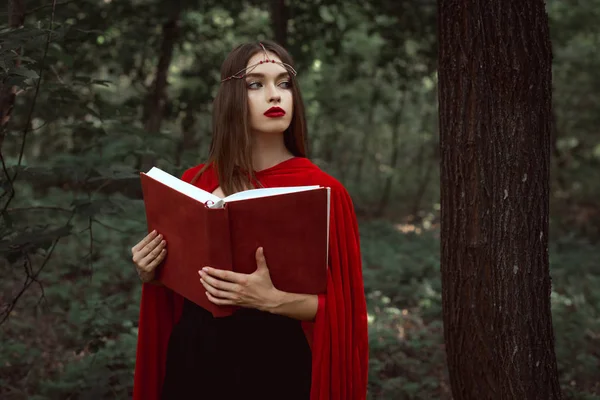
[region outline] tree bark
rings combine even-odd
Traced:
[[[185,116],[181,119],[181,128],[182,138],[178,143],[175,155],[175,165],[180,166],[182,162],[182,158],[184,153],[186,149],[192,148],[198,145],[198,141],[196,140],[195,135],[196,130],[195,127],[197,119],[194,113],[195,104],[190,104],[187,108],[185,112]]]
[[[287,27],[289,18],[289,11],[288,7],[285,3],[285,0],[271,0],[271,15],[272,27],[275,37],[275,41],[282,46],[285,47],[287,46],[287,35],[288,31]]]
[[[551,121],[551,47],[544,1],[507,0],[490,2],[478,0],[438,0],[441,189],[442,299],[445,343],[453,400],[534,400],[561,399],[555,354],[550,301],[551,286],[548,259],[549,176]]]
[[[391,123],[392,129],[392,141],[391,146],[393,146],[390,161],[390,166],[393,171],[395,171],[399,157],[400,149],[400,128],[401,126],[400,121],[402,114],[402,106],[405,102],[406,94],[402,94],[402,100],[398,102],[398,106],[392,110],[394,116]],[[395,174],[390,172],[385,179],[385,180],[381,194],[375,214],[376,217],[383,217],[388,206],[392,191]]]
[[[0,149],[2,148],[5,131],[7,125],[15,102],[15,87],[11,85],[7,85],[0,81]],[[11,29],[16,29],[23,25],[25,16],[25,5],[24,0],[8,0],[8,24]],[[18,68],[20,61],[18,58],[14,66]]]
[[[413,221],[417,222],[422,220],[419,214],[425,194],[430,184],[431,174],[433,173],[435,161],[433,156],[429,157],[425,157],[429,146],[433,147],[431,141],[427,142],[422,144],[419,153],[419,161],[417,164],[422,172],[424,169],[424,171],[419,179],[419,181],[415,195],[411,213],[414,217]]]
[[[370,105],[369,112],[366,119],[366,124],[364,133],[358,149],[359,155],[356,165],[354,181],[358,183],[361,182],[365,159],[371,156],[370,152],[371,142],[376,132],[373,128],[375,120],[375,113],[381,93],[379,87],[374,84],[373,87],[369,104]],[[375,75],[373,81],[376,82],[377,77]]]
[[[159,132],[164,115],[165,105],[167,101],[167,91],[168,72],[172,59],[173,51],[180,34],[180,24],[181,2],[176,0],[173,5],[173,15],[163,24],[163,38],[159,54],[159,59],[156,71],[156,75],[145,104],[143,118],[146,132],[151,135]],[[140,170],[148,170],[154,163],[154,158],[146,156],[142,159]]]

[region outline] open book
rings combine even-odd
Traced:
[[[157,273],[157,279],[169,288],[210,311],[216,316],[230,315],[236,308],[216,306],[207,299],[199,279],[198,270],[205,266],[251,274],[256,268],[255,253],[257,248],[263,246],[272,281],[278,289],[289,292],[311,294],[325,293],[327,272],[330,210],[330,188],[317,185],[264,188],[251,189],[221,198],[177,178],[154,166],[149,172],[140,174],[149,232],[155,229],[167,240],[168,255]]]
[[[252,189],[236,193],[223,198],[217,196],[179,179],[172,175],[154,166],[146,175],[204,204],[210,208],[223,208],[224,204],[229,202],[278,195],[298,192],[310,190],[320,189],[321,187],[317,185],[309,186],[298,186]]]

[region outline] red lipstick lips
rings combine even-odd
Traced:
[[[285,115],[285,111],[282,108],[278,107],[272,107],[264,113],[264,115],[270,118],[274,118],[281,117]]]

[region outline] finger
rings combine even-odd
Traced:
[[[211,286],[221,290],[232,292],[238,292],[240,288],[239,285],[229,282],[218,279],[213,277],[206,273],[200,272],[201,279],[203,279]]]
[[[138,259],[140,261],[145,258],[157,249],[161,249],[166,246],[167,242],[167,241],[162,238],[162,235],[159,235],[139,251],[136,255]]]
[[[144,268],[145,271],[150,272],[154,271],[159,264],[165,259],[167,252],[167,250],[163,248],[155,259],[153,260],[147,265]]]
[[[246,274],[238,273],[231,271],[217,269],[209,267],[204,267],[202,270],[206,273],[212,276],[228,282],[235,283],[242,285],[246,285],[247,276]]]
[[[166,243],[167,242],[163,240],[163,237],[160,233],[159,235],[155,237],[152,241],[147,244],[137,252],[134,256],[134,262],[136,259],[139,261],[146,257],[159,246],[164,242]]]
[[[153,240],[157,235],[157,234],[156,230],[154,230],[151,232],[132,248],[132,253],[138,252],[141,249]]]
[[[233,300],[236,298],[235,294],[234,294],[230,292],[220,290],[214,287],[209,284],[204,280],[201,278],[200,280],[205,289],[212,295],[216,298]]]
[[[143,258],[139,261],[138,265],[141,267],[145,268],[149,265],[159,256],[163,249],[165,249],[166,243],[167,242],[163,241],[151,251]]]
[[[207,291],[208,292],[205,292],[208,299],[213,303],[219,305],[235,305],[235,304],[232,300],[224,299],[220,299],[213,296]]]
[[[264,249],[260,246],[256,251],[255,255],[257,266],[257,270],[267,269],[267,265],[265,256],[264,255]]]
[[[146,257],[159,246],[163,246],[166,244],[166,240],[163,240],[163,235],[158,235],[149,243],[138,251],[137,256],[138,260],[140,260]]]

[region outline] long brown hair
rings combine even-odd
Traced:
[[[256,180],[252,164],[251,132],[249,118],[247,87],[245,79],[232,79],[221,83],[213,104],[212,139],[208,160],[204,166],[192,180],[193,184],[212,162],[216,170],[219,184],[225,195],[227,195],[253,187]],[[307,137],[304,105],[296,77],[290,74],[293,103],[293,113],[290,125],[284,132],[284,143],[286,147],[295,157],[307,157]],[[230,52],[221,67],[221,80],[225,79],[246,68],[248,61],[257,53],[263,51],[258,42],[241,44]],[[283,47],[272,41],[261,41],[267,51],[278,56],[282,62],[294,66],[293,59]]]

